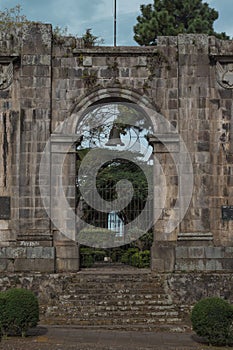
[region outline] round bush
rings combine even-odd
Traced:
[[[232,343],[233,337],[232,327],[233,317],[233,307],[226,301],[220,298],[216,297],[209,298],[203,299],[196,303],[192,311],[191,316],[191,320],[193,328],[197,335],[204,338],[212,345],[226,345]]]
[[[1,333],[5,335],[11,335],[9,334],[17,335],[21,334],[23,337],[29,328],[36,326],[39,320],[39,308],[38,301],[36,297],[33,292],[28,290],[14,288],[16,289],[10,289],[7,291],[0,293],[0,321]]]

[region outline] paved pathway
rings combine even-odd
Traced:
[[[72,326],[39,326],[26,338],[17,338],[12,337],[2,340],[0,347],[1,350],[97,350],[149,350],[153,349],[164,350],[184,350],[225,349],[221,348],[208,347],[197,342],[192,333],[145,332],[105,330],[97,329],[76,328]]]

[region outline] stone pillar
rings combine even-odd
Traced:
[[[75,208],[76,186],[76,153],[74,144],[77,137],[76,135],[68,136],[57,134],[53,134],[51,137],[51,216],[53,231],[54,245],[56,249],[56,271],[58,272],[79,271],[79,252],[78,245],[76,242],[76,223]]]
[[[20,117],[20,147],[18,176],[19,180],[19,204],[18,221],[19,225],[17,238],[19,243],[27,241],[36,242],[43,246],[52,246],[52,238],[50,230],[50,220],[45,210],[40,196],[39,179],[39,174],[41,158],[46,143],[50,136],[51,110],[51,58],[52,36],[52,29],[51,25],[31,24],[27,26],[22,40],[21,57],[20,84],[20,93],[19,102],[21,110]]]
[[[210,232],[210,215],[209,196],[211,189],[210,177],[211,173],[210,140],[210,121],[212,117],[209,108],[209,96],[210,92],[209,83],[210,68],[209,51],[209,42],[208,35],[190,34],[188,35],[178,35],[178,42],[179,78],[179,132],[187,146],[192,161],[194,178],[194,187],[192,199],[186,215],[180,226],[180,232],[187,233],[193,233],[195,237],[197,232]]]
[[[177,232],[175,223],[179,221],[179,209],[177,200],[179,199],[179,190],[178,186],[180,181],[178,172],[179,170],[179,136],[176,134],[168,134],[166,135],[156,135],[156,137],[151,137],[150,142],[153,146],[154,160],[154,214],[156,219],[160,213],[158,220],[155,220],[154,231],[154,238],[153,245],[151,249],[151,267],[153,271],[162,272],[170,272],[174,270],[175,262],[175,249],[177,236]]]

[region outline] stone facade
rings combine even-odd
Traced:
[[[180,35],[176,37],[159,37],[157,47],[105,47],[85,48],[81,40],[70,37],[53,37],[51,25],[30,24],[15,29],[10,33],[1,33],[0,42],[0,150],[0,270],[16,272],[25,271],[39,271],[46,272],[75,271],[79,269],[78,247],[72,237],[75,232],[75,223],[72,211],[75,207],[75,151],[71,148],[78,123],[77,114],[81,115],[91,105],[109,98],[113,101],[119,99],[137,104],[143,109],[152,109],[161,115],[174,127],[172,138],[157,139],[152,137],[155,158],[161,163],[168,190],[164,207],[161,215],[155,226],[154,243],[152,250],[152,269],[159,272],[170,271],[204,270],[212,271],[231,270],[233,266],[232,252],[233,240],[232,231],[233,227],[232,214],[228,214],[229,220],[222,220],[223,205],[231,213],[233,189],[233,126],[233,106],[232,102],[233,80],[233,41],[222,41],[206,35]],[[185,198],[187,182],[192,174],[194,186],[188,211],[177,227],[167,234],[166,228],[180,209]],[[175,161],[180,148],[180,136],[189,152],[192,168],[188,162],[179,181]],[[62,204],[58,199],[58,184],[62,180],[65,195],[70,207],[69,211],[61,211]],[[42,154],[51,136],[49,167],[40,168]],[[41,198],[40,183],[50,196],[46,204]],[[155,193],[160,187],[160,174],[155,172]],[[62,174],[58,170],[59,158],[65,153]],[[70,240],[56,228],[61,226],[69,233]],[[63,122],[63,132],[59,134],[59,127]],[[49,219],[55,217],[56,225]]]

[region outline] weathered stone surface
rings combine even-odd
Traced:
[[[174,271],[175,263],[175,242],[169,241],[165,242],[155,242],[153,247],[152,248],[152,269],[158,272],[166,272],[170,271],[172,272]]]
[[[16,274],[11,273],[0,275],[0,287],[2,291],[20,285],[35,292],[39,299],[40,311],[40,319],[43,324],[69,324],[80,326],[84,325],[110,327],[110,328],[132,326],[139,329],[143,326],[148,330],[152,330],[154,326],[173,324],[190,326],[190,312],[193,305],[199,300],[206,297],[217,296],[227,300],[231,303],[233,302],[233,279],[231,273],[216,274],[198,273],[174,273],[152,274],[147,271],[143,273],[129,273],[124,274],[110,273],[103,273],[35,274],[30,273]]]
[[[51,163],[39,177],[41,157],[51,133],[60,134],[56,127],[64,122],[65,135],[69,140],[64,144],[72,146],[80,118],[90,106],[101,101],[125,101],[136,104],[149,115],[156,132],[165,134],[158,140],[152,135],[151,140],[154,150],[154,159],[162,165],[154,168],[154,211],[162,211],[156,225],[155,240],[152,251],[152,269],[163,272],[178,269],[198,269],[210,271],[228,270],[232,267],[233,221],[222,221],[221,210],[222,205],[232,205],[233,187],[232,146],[232,102],[233,90],[230,81],[233,62],[232,53],[233,41],[220,41],[212,36],[191,34],[174,37],[159,37],[157,47],[104,47],[84,48],[83,40],[70,37],[58,42],[53,38],[51,26],[37,23],[29,23],[16,28],[10,32],[0,34],[0,67],[5,75],[0,87],[0,198],[11,198],[8,217],[0,217],[0,248],[1,269],[14,271],[14,258],[18,269],[26,270],[26,258],[34,271],[42,269],[46,272],[46,261],[50,261],[47,270],[54,269],[65,271],[79,269],[78,249],[70,244],[60,244],[53,238],[54,230],[48,212],[56,218],[56,225],[72,239],[76,237],[76,220],[74,216],[76,197],[76,154],[71,147],[64,162],[61,175],[58,164],[60,157],[66,151],[61,140],[52,144]],[[186,215],[181,220],[177,229],[173,228],[171,233],[166,231],[179,216],[178,212],[186,203],[186,193],[190,186],[189,179],[193,172],[194,186]],[[58,198],[61,182],[70,210],[64,210]],[[180,141],[182,137],[185,143],[192,163],[188,163],[187,155],[182,158]],[[41,184],[50,196],[46,201],[47,212],[41,199]],[[211,243],[204,237],[198,239],[198,234],[211,233]],[[194,235],[191,239],[179,238],[180,233]],[[166,184],[165,204],[161,199],[164,188],[161,184]],[[31,243],[20,246],[19,241]],[[178,170],[183,174],[180,180]],[[2,204],[1,213],[6,209]],[[158,115],[164,116],[163,122]]]

